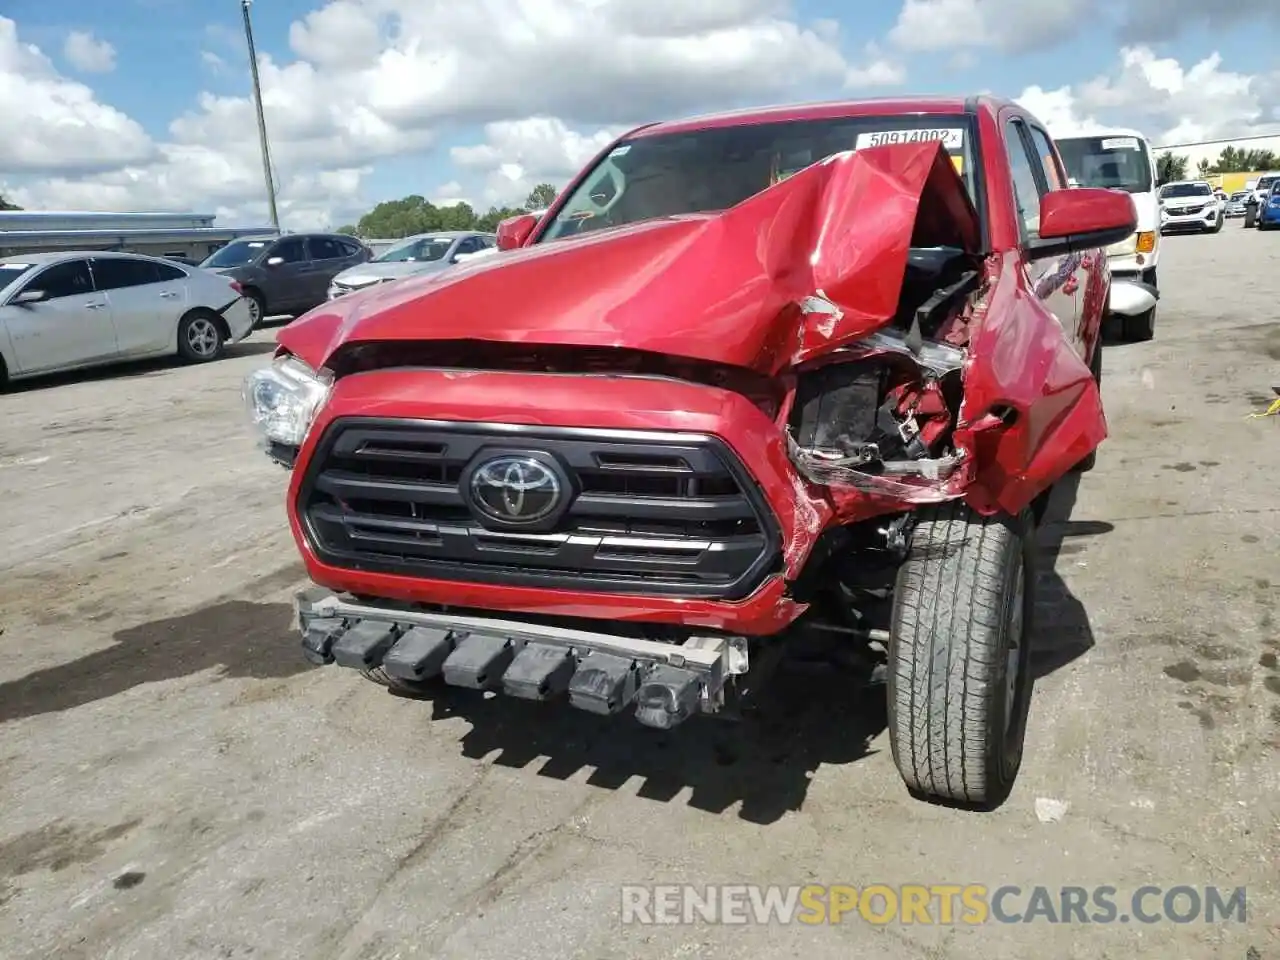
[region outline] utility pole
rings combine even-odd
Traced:
[[[278,234],[280,229],[276,198],[261,91],[258,67],[252,31],[250,12],[251,0],[242,0],[241,5],[250,63],[259,134],[264,176],[266,185],[271,221]]]

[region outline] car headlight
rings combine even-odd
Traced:
[[[1113,244],[1106,248],[1106,254],[1110,257],[1119,257],[1131,255],[1135,253],[1137,249],[1139,234],[1135,233],[1123,240]]]
[[[300,447],[316,415],[328,397],[333,385],[332,376],[325,372],[318,373],[296,357],[286,356],[277,359],[268,367],[252,372],[244,381],[242,395],[252,421],[268,444],[274,443],[289,447]]]

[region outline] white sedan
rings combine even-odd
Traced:
[[[188,362],[207,362],[222,357],[226,345],[243,339],[253,330],[250,310],[236,281],[207,270],[145,255],[96,251],[30,254],[0,261],[0,383],[41,374],[175,354]]]

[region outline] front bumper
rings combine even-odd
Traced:
[[[794,471],[783,436],[768,415],[739,393],[679,381],[580,375],[572,377],[477,371],[461,376],[448,370],[376,370],[341,378],[298,453],[291,477],[287,508],[292,531],[311,581],[334,591],[417,604],[579,619],[641,621],[759,636],[777,634],[804,612],[805,605],[790,595],[787,582],[797,577],[830,517],[830,509]],[[415,517],[347,527],[377,554],[382,542],[416,555],[413,567],[384,565],[374,556],[352,558],[351,544],[324,533],[329,519],[308,509],[336,421],[359,425],[385,415],[390,405],[400,421],[424,425],[454,423],[460,436],[442,444],[459,452],[483,433],[496,438],[495,447],[535,448],[537,436],[578,435],[587,410],[593,435],[616,433],[618,440],[648,439],[685,446],[684,456],[701,455],[690,437],[714,437],[741,463],[746,481],[759,493],[775,529],[773,562],[743,596],[708,596],[661,589],[617,588],[599,579],[594,585],[556,582],[556,569],[576,555],[595,563],[606,553],[605,565],[617,568],[629,545],[585,530],[562,550],[552,544],[532,564],[505,550],[499,538],[472,532],[473,548],[458,556],[476,568],[485,560],[491,573],[474,577],[432,559],[445,539],[457,543],[469,536],[464,523],[448,522],[454,498],[446,489],[432,495],[440,508],[440,520]],[[339,475],[325,482],[349,503],[363,498]],[[656,565],[669,571],[688,539],[673,544]],[[886,512],[884,503],[867,498],[867,517]],[[594,451],[566,449],[560,452],[572,461]],[[646,563],[642,557],[628,567],[643,576]],[[503,560],[514,574],[501,577],[496,560]]]
[[[1161,216],[1161,230],[1189,229],[1208,229],[1216,225],[1220,215],[1218,207],[1214,204],[1208,204],[1201,210],[1188,213],[1171,212],[1162,209]]]
[[[728,678],[748,672],[748,642],[744,637],[694,635],[679,644],[560,626],[357,602],[322,589],[300,592],[295,599],[295,626],[301,634],[304,654],[311,662],[367,671],[379,668],[394,681],[416,684],[434,680],[480,691],[500,690],[517,698],[541,701],[567,699],[570,705],[600,715],[615,715],[633,706],[635,719],[647,726],[668,730],[697,713],[716,713],[724,704]]]
[[[1155,306],[1159,298],[1158,290],[1153,286],[1136,280],[1113,277],[1110,289],[1108,313],[1112,315],[1125,316],[1134,316],[1144,313]]]

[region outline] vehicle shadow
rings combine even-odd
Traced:
[[[120,694],[142,684],[171,680],[219,667],[224,678],[283,679],[315,668],[302,657],[292,623],[292,606],[285,603],[223,598],[191,612],[122,629],[114,634],[112,645],[70,662],[38,671],[0,685],[0,724],[35,716],[65,711]],[[254,584],[254,593],[259,594],[298,581],[299,569],[293,565]]]
[[[13,381],[7,387],[5,392],[12,394],[30,393],[80,383],[134,379],[158,376],[175,369],[194,366],[179,360],[176,356],[126,362],[113,365],[46,375]],[[230,345],[226,348],[224,359],[255,356],[272,353],[277,349],[277,343],[272,340],[250,340]]]
[[[668,803],[687,790],[690,807],[718,814],[737,804],[740,819],[767,825],[802,807],[811,777],[821,766],[850,764],[875,753],[870,744],[887,728],[884,686],[858,686],[849,675],[835,666],[815,672],[784,664],[763,689],[754,709],[738,722],[699,717],[672,731],[660,732],[638,726],[630,715],[604,719],[563,705],[540,704],[438,685],[416,698],[431,704],[431,721],[460,718],[471,725],[460,741],[462,755],[479,761],[497,752],[495,764],[521,769],[537,765],[536,774],[566,780],[589,768],[586,783],[607,789],[620,789],[633,778],[641,778],[637,796]],[[1075,555],[1085,548],[1074,540],[1110,532],[1112,524],[1072,519],[1080,477],[1065,477],[1052,496],[1037,538],[1038,584],[1032,667],[1037,680],[1070,664],[1094,646],[1093,632],[1084,605],[1070,591],[1056,569],[1058,557]]]
[[[1100,521],[1072,520],[1082,474],[1072,473],[1064,477],[1055,488],[1040,526],[1037,547],[1037,595],[1032,646],[1032,668],[1035,679],[1040,679],[1080,658],[1095,645],[1093,630],[1085,607],[1070,591],[1057,569],[1059,559],[1081,554],[1087,548],[1079,539],[1103,535],[1115,529],[1112,524]]]
[[[835,670],[822,675],[807,675],[781,667],[752,710],[735,721],[700,716],[669,732],[643,728],[628,714],[604,718],[564,705],[541,704],[441,686],[420,698],[432,703],[432,721],[460,717],[472,725],[460,741],[463,756],[482,760],[497,751],[494,764],[523,770],[545,757],[535,773],[564,781],[591,767],[586,783],[609,790],[621,789],[631,778],[642,778],[636,796],[660,802],[672,802],[687,789],[689,807],[718,814],[739,803],[738,816],[749,823],[770,824],[802,806],[811,776],[823,765],[851,763],[875,753],[869,743],[885,729],[885,701],[882,687],[858,688],[850,677]]]

